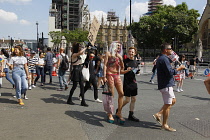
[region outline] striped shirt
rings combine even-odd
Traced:
[[[36,70],[36,64],[38,64],[38,58],[34,56],[33,58],[29,58],[28,61],[28,69],[31,70]]]

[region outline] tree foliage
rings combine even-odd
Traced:
[[[155,46],[159,46],[164,42],[172,43],[173,42],[172,38],[178,38],[180,44],[181,43],[182,44],[190,42],[193,38],[198,29],[198,23],[197,18],[200,16],[197,10],[192,9],[188,10],[188,6],[183,1],[183,3],[174,7],[170,5],[168,6],[166,5],[158,6],[157,10],[150,16],[145,16],[141,17],[139,22],[135,22],[130,25],[132,26],[128,28],[132,30],[132,35],[137,39],[138,43],[138,44],[142,43],[148,48],[152,48]]]
[[[83,42],[87,40],[88,32],[89,31],[82,31],[84,30],[77,28],[79,29],[71,30],[72,31],[65,29],[61,31],[53,31],[49,32],[50,37],[52,38],[52,41],[56,47],[57,46],[60,44],[61,44],[62,38],[62,36],[64,36],[66,40],[68,45],[70,44],[68,43],[79,42]]]

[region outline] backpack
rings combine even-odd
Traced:
[[[69,68],[69,63],[67,58],[65,54],[65,56],[61,55],[62,57],[63,58],[61,63],[60,66],[63,70],[68,70]]]

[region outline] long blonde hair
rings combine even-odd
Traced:
[[[120,44],[120,52],[118,52],[122,57],[123,53],[122,44],[118,41],[113,41],[110,46],[109,51],[113,57],[116,53],[116,51],[114,50],[118,49],[118,48]],[[118,46],[118,44],[119,44],[119,45]]]

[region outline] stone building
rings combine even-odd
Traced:
[[[210,0],[207,0],[207,3],[205,8],[202,14],[201,18],[199,22],[199,29],[198,34],[196,39],[197,53],[198,58],[202,57],[203,53],[203,50],[209,51],[207,50],[210,49],[210,17],[209,19],[210,15]],[[208,57],[209,57],[209,52],[207,53]]]
[[[125,24],[121,24],[118,17],[112,18],[114,17],[109,17],[109,13],[108,12],[107,20],[106,24],[103,17],[102,16],[101,24],[98,33],[96,43],[96,45],[100,47],[101,51],[103,49],[101,48],[108,49],[105,47],[111,46],[109,45],[113,42],[111,41],[120,41],[123,45],[123,49],[126,49],[127,47],[128,33],[127,26],[127,22],[125,18],[124,23]],[[115,12],[113,13],[112,11],[112,16],[115,16]]]

